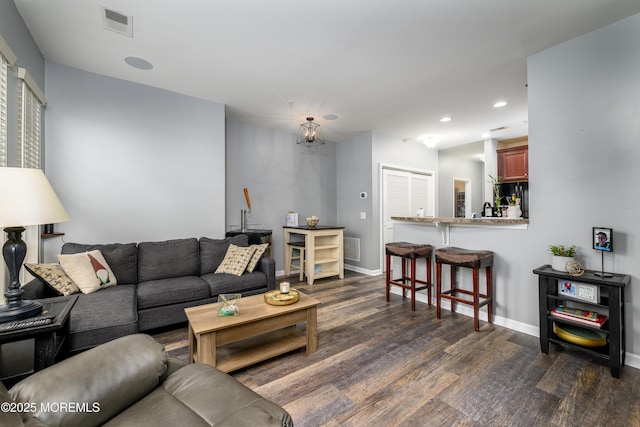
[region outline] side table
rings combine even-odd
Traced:
[[[63,357],[66,349],[66,340],[69,334],[70,320],[70,311],[78,299],[77,295],[44,299],[39,301],[43,304],[43,314],[51,314],[55,315],[54,321],[49,324],[14,330],[0,333],[0,379],[8,387],[29,375],[52,365]],[[32,355],[24,353],[32,351]]]
[[[619,378],[621,368],[624,364],[625,350],[625,333],[624,322],[625,316],[624,293],[625,287],[630,284],[631,276],[624,274],[615,274],[611,277],[599,277],[596,271],[588,270],[581,276],[572,276],[566,273],[553,270],[550,265],[543,265],[532,271],[539,276],[539,299],[540,343],[542,353],[549,353],[549,342],[568,348],[581,351],[608,362],[613,377]],[[586,347],[564,341],[553,332],[553,322],[573,324],[580,327],[600,331],[607,334],[607,345],[599,348]],[[550,314],[554,307],[569,301],[590,307],[589,310],[607,315],[607,321],[599,328],[565,319],[555,318]],[[558,288],[558,282],[568,282],[589,285],[598,289],[597,295],[592,302],[559,293]]]

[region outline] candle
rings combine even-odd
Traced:
[[[282,282],[280,285],[280,292],[285,294],[289,292],[290,286],[289,282]]]

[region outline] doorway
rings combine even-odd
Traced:
[[[472,199],[471,190],[471,181],[467,179],[453,177],[453,192],[454,190],[453,199],[454,206],[453,207],[454,217],[459,218],[471,218],[471,212]]]
[[[386,267],[384,261],[384,244],[394,241],[393,232],[393,222],[390,218],[395,216],[406,217],[415,217],[418,209],[422,208],[426,216],[435,217],[435,180],[433,171],[414,170],[386,165],[381,165],[381,206],[382,210],[381,219],[381,264],[383,273]]]

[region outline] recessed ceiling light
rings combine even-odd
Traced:
[[[443,116],[440,120],[440,122],[448,122],[452,120],[453,119],[449,116]]]
[[[505,101],[499,101],[493,104],[494,109],[495,108],[498,108],[503,107],[507,105],[507,102]]]
[[[153,64],[152,64],[148,61],[142,58],[133,56],[129,56],[124,59],[124,60],[127,64],[134,68],[142,70],[149,70],[153,69]]]
[[[323,118],[326,120],[335,120],[339,117],[335,114],[328,114],[323,116]]]
[[[491,137],[491,133],[487,132],[486,132],[482,134],[481,133],[481,137],[487,139],[485,138],[489,138]]]

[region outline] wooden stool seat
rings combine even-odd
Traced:
[[[439,320],[441,317],[441,299],[446,299],[451,301],[451,311],[455,313],[455,303],[461,303],[473,306],[474,314],[474,330],[479,331],[479,308],[486,305],[488,313],[488,323],[492,323],[492,280],[493,252],[486,250],[470,250],[454,247],[435,249],[436,275],[436,315]],[[456,287],[456,267],[472,268],[473,272],[473,291],[462,289]],[[442,264],[446,264],[450,265],[451,271],[451,289],[442,292],[441,281],[441,272]],[[480,293],[479,286],[479,269],[485,268],[486,274],[486,293]],[[456,295],[457,293],[472,296],[473,300],[463,299]]]
[[[411,309],[415,312],[415,292],[422,290],[427,289],[428,297],[428,304],[431,305],[432,294],[431,285],[431,260],[433,249],[432,245],[424,244],[418,244],[406,242],[395,242],[385,244],[386,264],[386,301],[390,301],[390,291],[391,285],[400,286],[403,291],[403,297],[406,297],[406,290],[410,290],[411,294]],[[391,256],[396,256],[402,258],[402,274],[400,278],[394,279],[391,278]],[[422,280],[416,279],[416,259],[426,258],[426,280]],[[407,260],[410,264],[409,276],[407,274]],[[416,287],[416,284],[424,285]]]

